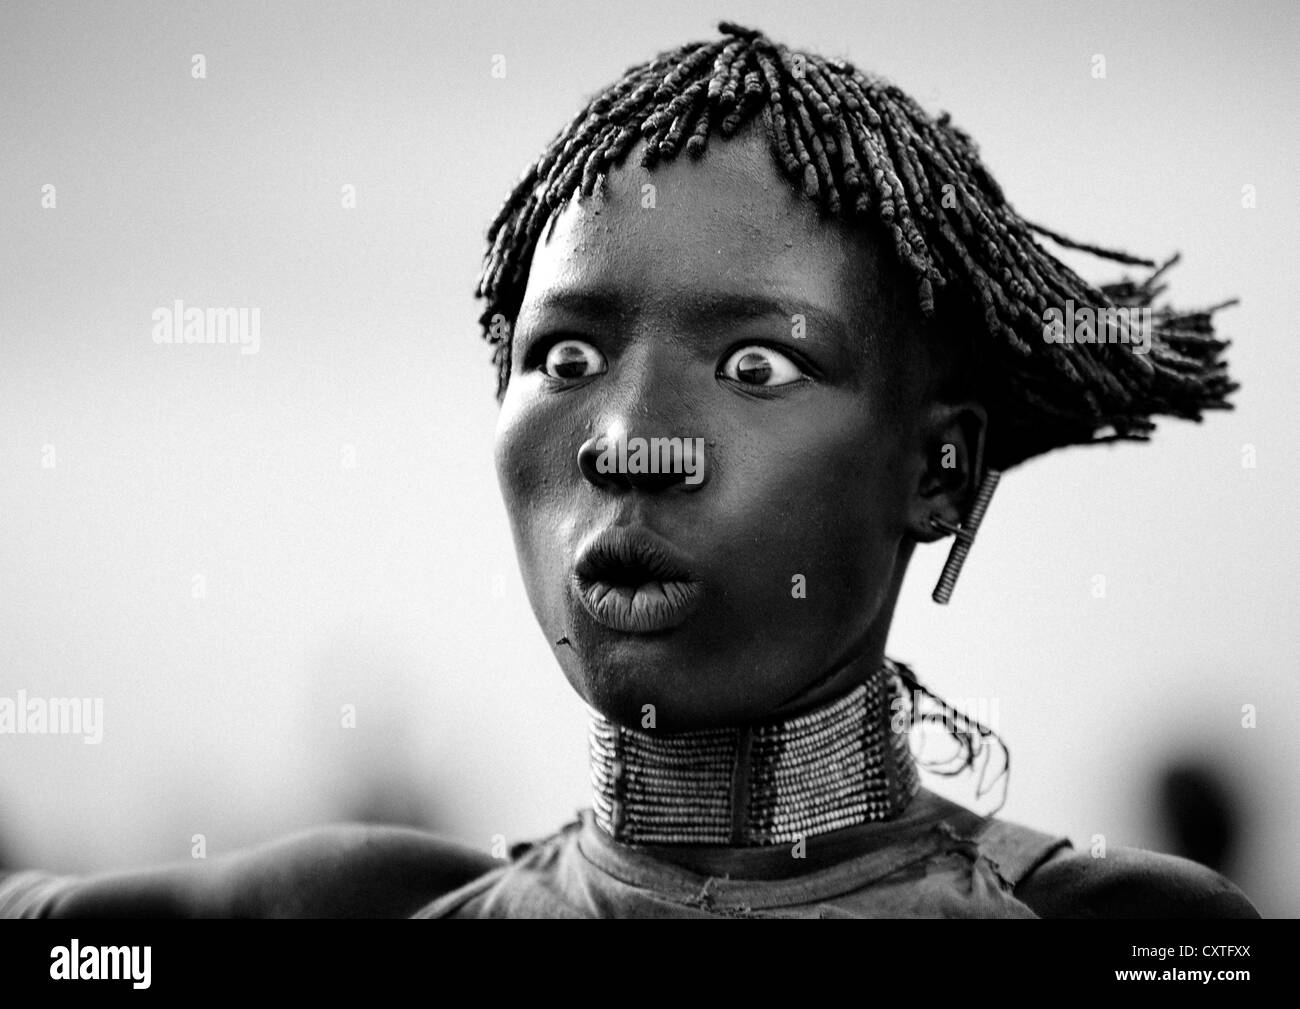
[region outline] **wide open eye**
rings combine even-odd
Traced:
[[[779,386],[789,384],[805,377],[803,371],[786,356],[770,347],[759,345],[751,345],[740,348],[730,355],[720,370],[721,375],[744,384],[758,386]]]
[[[572,379],[581,378],[606,371],[606,363],[602,354],[592,344],[576,339],[565,339],[556,342],[549,350],[542,368],[548,376],[560,379]]]

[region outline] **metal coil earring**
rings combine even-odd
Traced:
[[[1001,475],[999,470],[987,470],[981,480],[972,505],[964,521],[959,525],[953,525],[936,516],[930,518],[930,525],[956,537],[932,597],[935,603],[945,604],[949,602],[958,576],[969,552]]]

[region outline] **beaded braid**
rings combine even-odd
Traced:
[[[961,712],[921,683],[910,666],[896,660],[888,660],[900,681],[908,690],[910,703],[903,709],[908,713],[910,726],[936,724],[943,728],[958,746],[956,752],[948,757],[917,762],[924,769],[946,777],[954,777],[968,770],[977,770],[976,797],[981,798],[1001,782],[1000,799],[989,815],[1001,810],[1007,799],[1010,775],[1010,752],[1004,740],[995,730]],[[995,742],[1002,758],[996,762],[991,749]]]
[[[972,392],[989,410],[986,467],[1000,471],[1051,449],[1089,442],[1149,439],[1155,413],[1200,421],[1203,410],[1231,408],[1226,398],[1237,388],[1220,356],[1229,344],[1215,336],[1212,315],[1233,301],[1191,313],[1151,305],[1164,288],[1156,282],[1177,256],[1145,279],[1095,287],[1042,248],[1035,236],[1121,264],[1155,269],[1149,260],[1073,240],[1018,216],[980,160],[975,143],[943,114],[935,120],[900,89],[845,62],[793,51],[752,29],[722,21],[719,41],[688,43],[628,69],[622,77],[578,112],[520,179],[491,224],[477,295],[487,302],[480,320],[497,369],[497,397],[505,396],[511,365],[511,329],[520,307],[534,250],[545,225],[570,198],[588,196],[639,140],[646,142],[641,164],[649,169],[686,151],[693,160],[703,156],[713,133],[728,139],[754,118],[762,121],[778,170],[826,216],[865,223],[883,236],[898,263],[912,276],[922,317],[973,330],[976,357]],[[1051,344],[1043,338],[1045,311],[1070,301],[1093,309],[1152,308],[1150,352],[1144,356],[1116,343]]]

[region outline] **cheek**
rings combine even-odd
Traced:
[[[494,436],[494,461],[499,486],[508,506],[512,519],[515,513],[514,504],[525,493],[525,487],[533,478],[526,463],[530,457],[529,434],[527,427],[522,424],[516,395],[511,387],[502,401]]]
[[[816,579],[819,596],[833,612],[839,602],[856,609],[872,606],[890,584],[903,525],[904,476],[892,437],[874,437],[870,427],[860,421],[811,436],[806,443],[817,448],[793,453],[779,469],[781,476],[771,487],[772,501],[777,514],[773,552],[790,572],[784,572],[787,583],[796,571],[808,577],[810,598]]]
[[[495,433],[494,459],[500,488],[515,520],[537,503],[544,494],[552,476],[557,473],[558,447],[562,439],[556,428],[556,419],[538,409],[519,387],[517,378],[503,399]]]
[[[560,410],[540,410],[508,392],[502,404],[495,435],[494,460],[497,478],[515,538],[518,556],[526,578],[548,562],[548,552],[561,537],[556,536],[572,523],[574,505],[573,478],[580,475],[577,466],[577,434],[571,419]]]

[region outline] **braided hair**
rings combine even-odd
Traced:
[[[932,323],[959,320],[970,341],[973,391],[990,415],[984,464],[999,471],[1060,446],[1101,441],[1149,439],[1156,413],[1200,421],[1202,410],[1231,408],[1226,397],[1237,388],[1220,356],[1229,344],[1216,337],[1211,315],[1231,302],[1191,313],[1151,305],[1164,288],[1158,281],[1178,256],[1163,264],[1072,240],[1018,216],[981,162],[974,142],[945,115],[933,119],[899,88],[841,61],[792,50],[757,31],[722,21],[719,40],[688,43],[631,68],[578,112],[523,175],[487,231],[488,245],[476,294],[487,303],[480,320],[497,369],[497,398],[504,396],[511,368],[511,331],[522,301],[536,242],[549,219],[576,194],[584,197],[644,139],[642,163],[648,170],[685,152],[694,160],[703,156],[713,133],[727,139],[760,117],[779,170],[823,214],[874,227],[913,283],[921,316]],[[1070,302],[1098,310],[1150,309],[1150,351],[1142,355],[1112,341],[1065,343],[1043,339],[1046,312]],[[1043,248],[1035,236],[1121,264],[1154,269],[1147,278],[1094,287]]]

